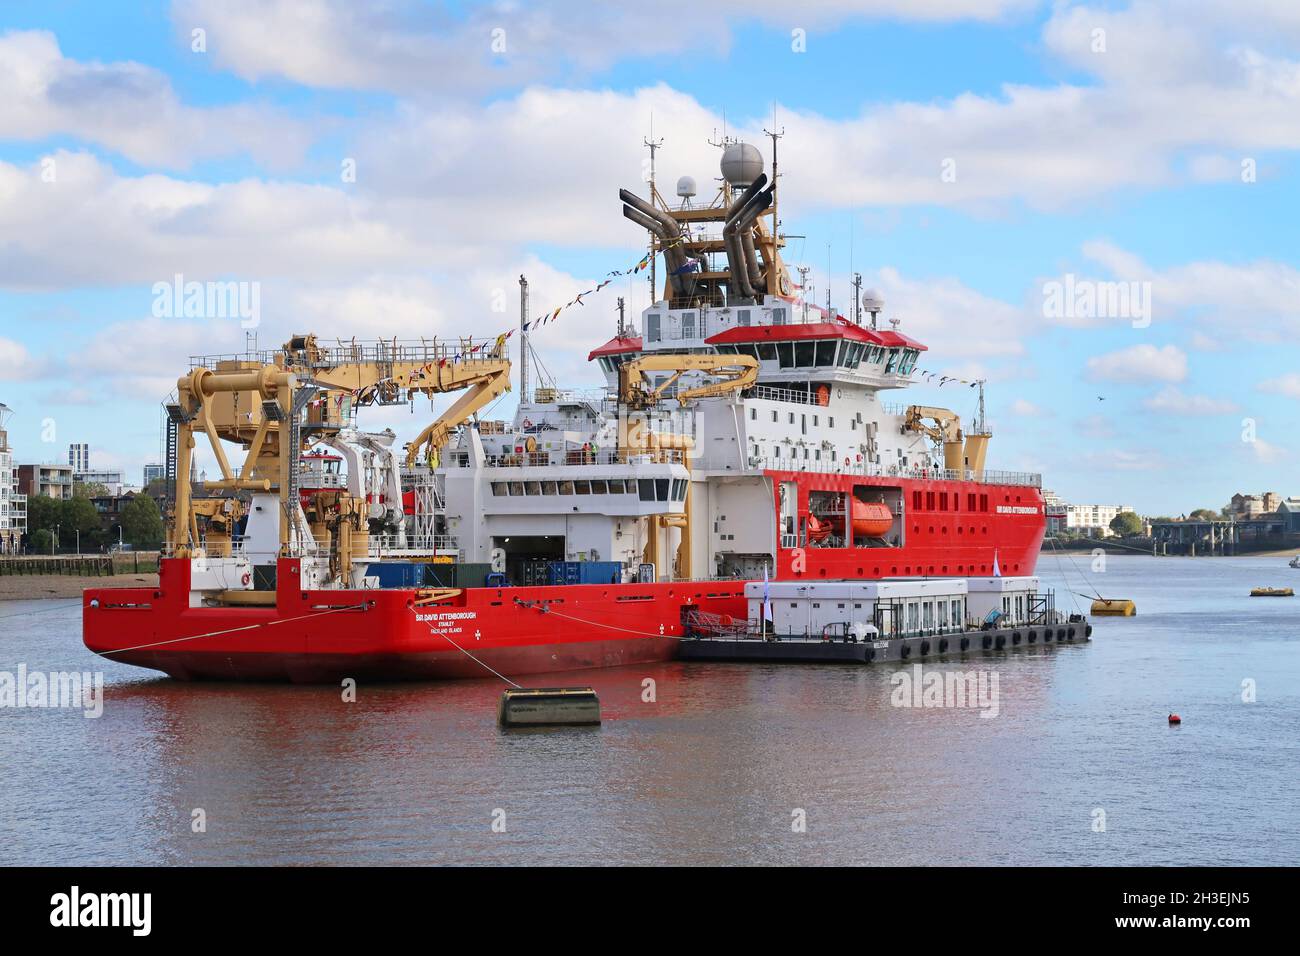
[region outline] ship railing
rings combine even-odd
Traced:
[[[588,450],[577,449],[561,452],[525,452],[484,456],[484,468],[514,468],[596,466],[626,466],[643,464],[654,458],[666,463],[684,463],[684,453],[677,450],[664,451],[643,455],[621,455],[616,451],[608,449],[596,449]],[[444,457],[442,464],[446,467],[472,467],[473,459],[468,453],[452,453]]]
[[[373,535],[369,537],[369,555],[373,557],[396,556],[402,554],[438,554],[459,555],[460,549],[457,537],[449,535],[406,535],[404,539],[396,535]]]
[[[892,477],[925,480],[963,481],[972,483],[1013,485],[1042,488],[1041,474],[987,470],[981,473],[967,469],[959,470],[886,466],[863,462],[855,462],[845,465],[833,460],[809,460],[777,457],[751,456],[748,461],[751,468],[779,471],[827,473],[869,477]]]
[[[818,404],[815,394],[805,390],[787,389],[768,386],[755,386],[744,393],[745,397],[750,398],[808,405]]]
[[[305,368],[321,369],[361,363],[385,364],[394,363],[436,364],[440,362],[460,362],[493,361],[508,357],[508,349],[494,337],[477,339],[470,337],[452,342],[441,342],[437,340],[384,340],[361,342],[318,343],[311,350],[250,350],[245,352],[190,356],[190,368],[215,368],[218,362],[238,361],[272,365],[279,359],[286,359],[289,370]]]

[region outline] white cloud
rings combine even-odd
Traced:
[[[1260,391],[1300,399],[1300,374],[1294,372],[1260,382],[1257,387]]]
[[[1010,404],[1010,410],[1014,415],[1024,417],[1039,417],[1045,414],[1044,410],[1039,406],[1022,398],[1017,398]]]
[[[39,373],[38,364],[33,360],[26,347],[20,342],[0,336],[0,382],[17,382],[36,377]]]
[[[245,104],[199,108],[182,105],[165,74],[155,69],[132,62],[111,63],[83,62],[64,57],[54,34],[42,31],[15,31],[0,35],[0,99],[5,105],[0,114],[0,139],[38,141],[66,135],[111,149],[147,167],[184,168],[196,159],[248,154],[278,167],[300,160],[311,136],[304,124],[276,110]]]
[[[1117,382],[1140,383],[1155,381],[1176,382],[1183,381],[1187,375],[1187,356],[1182,350],[1172,345],[1161,347],[1143,344],[1088,359],[1087,363],[1088,375],[1091,379]]]
[[[1143,406],[1149,410],[1161,413],[1177,415],[1200,416],[1227,414],[1239,411],[1239,406],[1231,401],[1211,398],[1207,396],[1187,394],[1175,386],[1166,387],[1143,401]]]
[[[1257,438],[1247,444],[1257,462],[1264,464],[1273,464],[1288,456],[1287,450]]]
[[[252,81],[278,77],[311,87],[389,91],[410,98],[462,95],[491,89],[591,73],[620,60],[689,51],[724,57],[730,45],[730,26],[736,19],[756,19],[787,29],[800,25],[812,34],[849,20],[884,18],[922,21],[991,20],[1032,7],[1036,0],[807,0],[792,21],[789,4],[770,0],[717,0],[707,5],[671,0],[650,4],[594,4],[578,0],[470,5],[457,15],[448,7],[393,0],[380,4],[360,4],[342,0],[174,0],[171,21],[186,44],[195,26],[208,32],[210,54],[218,65]]]

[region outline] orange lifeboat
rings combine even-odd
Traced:
[[[851,504],[853,535],[857,537],[879,538],[885,536],[890,530],[893,524],[893,515],[888,506],[877,502],[867,503],[853,497]],[[842,517],[819,518],[811,514],[808,519],[808,537],[811,542],[819,543],[825,540],[833,531],[842,530],[843,522]]]
[[[888,506],[878,502],[864,502],[854,497],[851,501],[851,508],[853,532],[855,536],[878,538],[888,534],[893,524],[893,515]]]

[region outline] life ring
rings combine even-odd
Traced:
[[[241,585],[244,587],[248,587],[251,581],[251,575],[247,570],[241,576]]]
[[[824,407],[829,405],[830,391],[829,387],[823,384],[818,387],[816,393],[816,403],[820,406]]]

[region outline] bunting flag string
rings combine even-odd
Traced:
[[[537,318],[523,323],[522,330],[527,331],[544,326],[557,320],[563,311],[571,307],[585,305],[582,299],[603,289],[619,277],[639,274],[649,267],[652,255],[648,250],[636,263],[626,269],[612,270],[593,288],[577,294],[572,300]],[[390,376],[364,388],[351,390],[350,394],[353,400],[366,401],[387,385],[402,388],[419,388],[420,382],[431,374],[434,364],[430,362],[409,376]],[[463,358],[488,350],[488,354],[500,354],[506,342],[520,329],[511,328],[479,343],[470,345],[462,352],[453,352],[451,360],[457,363]],[[660,252],[691,240],[690,235],[684,235],[660,246]],[[677,274],[697,271],[701,265],[700,260],[691,259]],[[438,367],[445,367],[448,357],[441,357],[437,362]],[[342,405],[344,393],[335,396],[335,405]]]
[[[614,270],[608,272],[603,280],[593,288],[578,294],[572,300],[537,318],[524,323],[523,329],[527,331],[544,326],[557,320],[563,311],[575,305],[584,305],[583,298],[601,290],[618,277],[636,275],[648,268],[653,254],[647,251],[636,263],[626,269]],[[681,274],[697,271],[700,266],[700,260],[692,259],[673,274]],[[660,252],[689,241],[691,237],[686,234],[660,246]]]
[[[946,385],[952,383],[959,383],[972,388],[976,387],[980,382],[947,375],[939,376],[937,372],[929,371],[921,369],[917,369],[918,374],[925,379],[927,384],[931,384],[935,382],[937,377],[938,386],[942,388]]]

